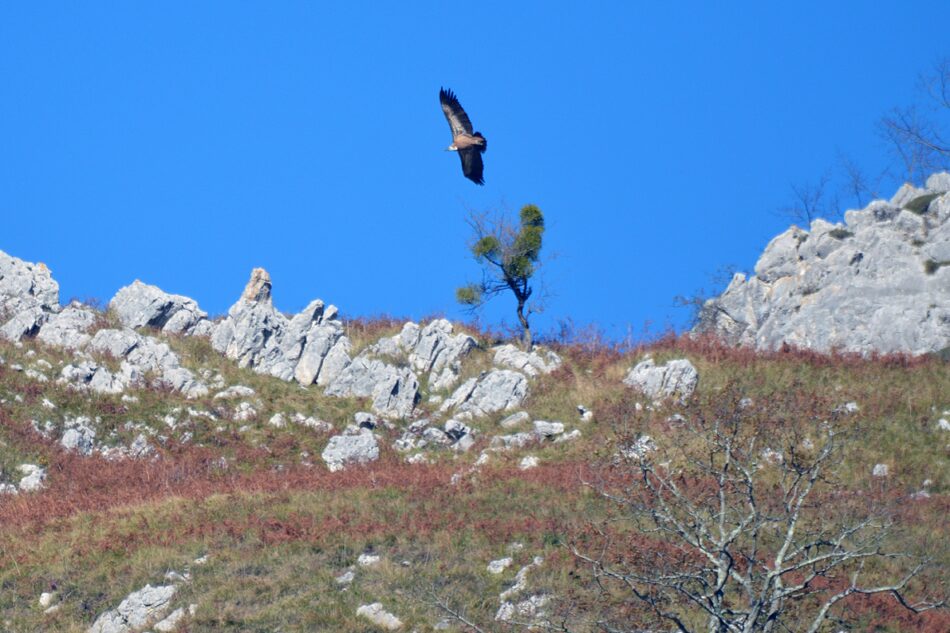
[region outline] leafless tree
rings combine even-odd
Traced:
[[[915,614],[947,603],[945,598],[914,601],[907,597],[913,583],[928,567],[927,561],[886,549],[893,519],[866,494],[847,493],[834,478],[847,435],[833,419],[798,420],[787,425],[776,422],[776,410],[728,397],[730,403],[709,417],[673,418],[668,433],[655,441],[636,436],[631,425],[622,432],[618,456],[594,489],[615,508],[615,514],[589,538],[571,545],[575,555],[588,566],[605,591],[620,591],[649,609],[656,621],[673,625],[679,631],[739,632],[804,631],[816,633],[840,602],[856,595],[888,594]],[[629,631],[631,626],[603,618],[600,629],[607,631]],[[895,563],[904,568],[897,579],[890,570]],[[630,538],[641,538],[639,546],[630,546]]]
[[[863,208],[871,200],[880,198],[881,185],[888,172],[887,168],[874,177],[869,177],[863,169],[851,158],[840,151],[838,157],[839,167],[844,179],[844,189],[853,199],[858,208]]]
[[[950,56],[937,62],[930,72],[919,79],[920,88],[926,98],[922,104],[895,108],[880,120],[879,127],[881,135],[889,144],[901,163],[907,179],[912,182],[918,181],[930,172],[950,168],[950,134],[947,129],[950,124]]]
[[[791,204],[780,209],[779,214],[790,219],[794,222],[802,224],[802,228],[807,228],[814,219],[821,217],[833,217],[839,212],[837,196],[829,192],[829,185],[831,181],[831,174],[825,173],[816,183],[800,183],[791,185],[793,199]]]

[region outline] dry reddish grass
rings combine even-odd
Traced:
[[[450,497],[472,491],[475,486],[489,486],[518,479],[564,493],[582,490],[580,475],[588,471],[586,463],[552,463],[528,472],[513,467],[490,469],[477,474],[477,483],[469,480],[455,487],[448,483],[457,468],[450,465],[409,465],[393,454],[385,452],[380,460],[366,466],[332,473],[321,467],[289,466],[283,469],[222,467],[219,455],[213,449],[188,446],[174,446],[164,450],[156,459],[111,461],[96,455],[83,457],[63,449],[54,442],[42,437],[27,425],[12,422],[0,411],[0,422],[17,441],[41,448],[48,473],[46,490],[5,498],[0,507],[0,524],[5,530],[18,528],[39,529],[53,521],[84,512],[101,512],[115,508],[153,502],[172,497],[197,500],[220,494],[278,493],[282,491],[341,491],[349,489],[399,489],[419,498]],[[264,451],[247,448],[234,461],[246,464],[261,462]]]

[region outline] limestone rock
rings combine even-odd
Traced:
[[[925,189],[930,192],[941,193],[950,192],[950,173],[946,172],[941,172],[930,175],[925,184]]]
[[[540,439],[551,438],[564,433],[565,428],[563,423],[559,422],[551,422],[540,420],[538,420],[533,423],[535,433]]]
[[[531,377],[535,377],[541,374],[548,374],[560,367],[562,362],[560,357],[552,351],[543,348],[539,346],[530,352],[526,352],[511,344],[496,347],[493,361],[495,365],[517,370]]]
[[[248,302],[265,302],[270,303],[272,286],[270,275],[264,268],[254,268],[251,273],[251,277],[242,294],[241,299]]]
[[[328,395],[342,397],[365,397],[372,398],[373,411],[383,416],[404,418],[410,416],[418,399],[419,382],[414,373],[408,368],[398,368],[378,360],[361,355],[345,368],[324,391]]]
[[[505,558],[494,560],[488,564],[487,569],[489,573],[497,575],[503,572],[512,564],[513,560],[510,556]]]
[[[97,317],[96,313],[75,303],[65,308],[60,312],[51,314],[46,320],[38,332],[37,339],[49,345],[70,349],[82,349],[92,337],[87,333],[95,324]]]
[[[23,476],[20,480],[18,486],[21,491],[28,492],[38,491],[45,487],[46,470],[38,465],[30,464],[22,464],[17,468]]]
[[[223,399],[228,399],[245,398],[253,396],[256,393],[253,388],[243,385],[233,385],[220,391],[213,396],[214,400]]]
[[[519,463],[519,470],[527,470],[532,469],[538,467],[540,462],[538,457],[529,455],[522,458],[522,459]]]
[[[417,375],[428,375],[428,385],[430,390],[438,390],[451,387],[457,381],[462,361],[476,346],[475,340],[470,336],[463,333],[455,334],[453,325],[445,319],[437,319],[422,327],[412,322],[406,323],[398,335],[381,339],[367,350],[370,356],[388,357],[393,360],[406,362]]]
[[[834,350],[864,354],[900,352],[914,354],[935,353],[950,346],[950,192],[950,174],[935,174],[928,179],[925,190],[904,186],[890,202],[874,201],[862,210],[847,211],[844,225],[815,220],[807,231],[793,227],[771,241],[759,259],[753,277],[737,274],[722,295],[706,302],[694,333],[712,333],[730,344],[748,345],[762,350],[776,350],[786,344],[822,352]]]
[[[65,431],[59,443],[66,449],[74,451],[84,455],[89,455],[95,450],[95,442],[96,432],[89,417],[82,416],[74,418],[67,418],[65,422]]]
[[[530,420],[530,416],[526,411],[521,411],[510,415],[501,420],[499,424],[502,428],[509,429],[515,428],[521,424]]]
[[[109,308],[116,314],[122,324],[130,328],[150,327],[172,334],[191,334],[205,329],[198,327],[200,323],[207,320],[207,313],[201,310],[196,302],[188,297],[166,293],[157,287],[135,280],[132,284],[119,290],[109,304]]]
[[[336,472],[351,464],[364,464],[379,458],[379,448],[376,439],[371,431],[363,429],[359,433],[351,435],[338,435],[331,437],[328,444],[322,453],[322,457],[331,472]]]
[[[365,618],[378,627],[387,630],[399,630],[402,626],[402,622],[394,615],[384,610],[382,603],[376,603],[360,606],[356,612],[357,616]]]
[[[115,358],[124,360],[123,369],[128,379],[126,384],[137,382],[146,374],[154,374],[159,382],[165,384],[189,397],[200,397],[207,394],[208,388],[187,369],[180,366],[180,360],[167,344],[152,337],[143,336],[131,330],[104,329],[98,331],[87,346],[87,351],[102,354],[107,354]]]
[[[653,358],[647,357],[630,370],[622,382],[637,389],[653,400],[658,400],[675,395],[679,396],[684,401],[691,396],[697,385],[699,377],[696,368],[686,359],[672,360],[661,366],[657,366]]]
[[[514,603],[507,601],[503,601],[496,614],[495,618],[497,621],[508,622],[513,620],[522,622],[533,620],[537,621],[543,619],[546,614],[543,609],[550,601],[550,596],[543,594],[528,597],[518,603]]]
[[[80,390],[89,390],[97,393],[110,394],[117,394],[122,392],[131,384],[140,380],[141,376],[129,363],[122,363],[122,371],[114,373],[107,368],[92,361],[81,361],[81,362],[64,366],[60,374],[59,382],[63,383]]]
[[[59,290],[58,283],[54,281],[48,268],[43,263],[35,264],[26,262],[0,251],[0,336],[15,341],[23,337],[36,335],[49,314],[59,310]]]
[[[454,408],[456,414],[467,414],[478,417],[500,411],[511,410],[521,405],[528,393],[528,384],[525,375],[511,370],[493,370],[476,379],[470,379],[458,388],[440,407],[440,411],[448,411]]]
[[[87,633],[130,633],[141,631],[153,623],[162,619],[169,609],[171,601],[176,591],[176,586],[170,585],[153,587],[148,584],[141,589],[132,593],[122,601],[116,609],[110,610],[100,615],[89,629]]]
[[[515,448],[522,448],[530,443],[538,440],[538,436],[534,433],[524,432],[508,435],[495,436],[491,439],[490,446],[495,449],[508,450]]]
[[[307,385],[314,383],[325,385],[335,378],[350,362],[349,352],[350,344],[337,317],[337,309],[318,299],[313,301],[298,314],[289,319],[274,308],[271,299],[271,284],[269,275],[262,269],[255,269],[241,298],[229,310],[228,317],[216,326],[211,336],[211,343],[215,350],[238,362],[239,366],[252,368],[256,372]]]
[[[172,612],[162,620],[155,624],[152,628],[160,633],[170,633],[176,630],[185,616],[185,609],[180,607]]]

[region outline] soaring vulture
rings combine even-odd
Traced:
[[[440,87],[440,103],[451,130],[453,141],[448,147],[447,151],[457,151],[460,157],[464,176],[479,185],[484,185],[483,172],[483,163],[481,155],[487,148],[487,142],[480,132],[474,131],[469,118],[452,91]]]

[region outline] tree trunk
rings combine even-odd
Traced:
[[[532,336],[529,323],[524,313],[525,299],[518,297],[517,315],[523,330],[522,335],[522,345],[526,351],[531,351],[532,347]]]

